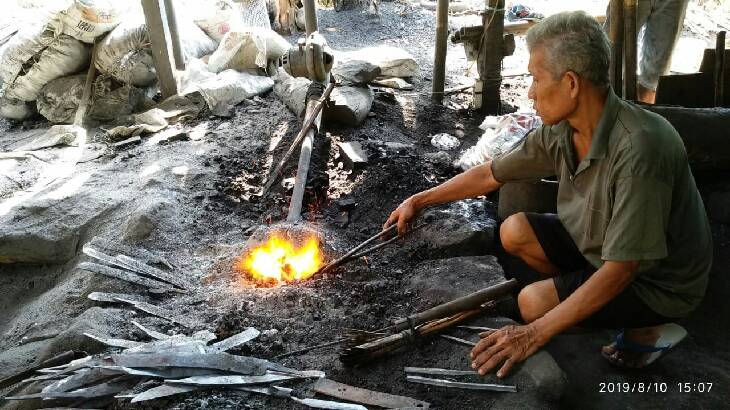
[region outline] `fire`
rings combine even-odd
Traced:
[[[302,247],[297,247],[290,241],[278,235],[273,235],[267,242],[253,249],[237,263],[237,269],[248,273],[255,281],[281,283],[308,279],[319,270],[323,263],[323,258],[321,253],[318,239],[314,237],[307,239]]]

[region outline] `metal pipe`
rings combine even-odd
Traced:
[[[445,82],[446,61],[448,29],[448,10],[449,4],[448,0],[438,0],[437,7],[436,22],[436,36],[432,86],[432,97],[433,101],[442,102]]]
[[[615,93],[619,96],[623,96],[623,90],[622,83],[623,77],[622,73],[623,69],[623,29],[623,0],[611,0],[609,7],[609,36],[611,44],[610,77],[610,81]]]
[[[316,12],[316,6],[314,0],[303,0],[302,2],[304,7],[305,21],[305,26],[306,34],[309,35],[318,30],[318,22]]]
[[[726,31],[720,31],[717,35],[716,39],[715,56],[715,63],[714,84],[715,88],[714,97],[714,104],[716,107],[720,107],[724,105],[724,83],[725,49]]]
[[[185,71],[185,61],[178,29],[176,14],[173,0],[164,0],[164,10],[166,17],[167,25],[169,30],[172,50],[173,57],[176,69],[180,71]]]
[[[309,128],[302,143],[295,182],[293,190],[287,217],[287,221],[292,223],[301,220],[301,213],[305,188],[308,174],[315,134],[319,129],[321,122],[321,110],[314,119],[313,126]],[[315,111],[317,103],[317,99],[309,99],[305,116],[309,117]]]
[[[624,0],[624,92],[624,98],[628,100],[637,100],[637,0]]]

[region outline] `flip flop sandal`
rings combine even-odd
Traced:
[[[615,348],[617,352],[626,351],[638,353],[650,353],[643,365],[638,368],[644,367],[652,363],[664,355],[686,337],[687,331],[679,325],[674,323],[669,323],[662,326],[659,337],[654,345],[644,345],[630,341],[625,339],[623,330],[619,332],[615,339]],[[619,363],[604,352],[600,353],[613,365],[624,368],[629,367]]]

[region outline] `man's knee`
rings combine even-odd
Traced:
[[[524,321],[528,323],[532,322],[538,319],[558,304],[557,292],[550,288],[554,286],[551,280],[546,280],[533,283],[523,288],[518,295],[518,304],[521,315]]]
[[[527,229],[531,229],[525,213],[521,212],[510,216],[503,221],[500,227],[500,239],[504,250],[509,253],[514,255],[518,254],[527,242],[525,231]]]

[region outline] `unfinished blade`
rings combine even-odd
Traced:
[[[135,353],[144,354],[165,353],[170,354],[174,353],[181,354],[204,354],[207,350],[206,342],[202,340],[185,337],[170,337],[172,338],[155,341],[140,345],[136,347],[125,350],[124,353],[129,354]]]
[[[373,406],[377,406],[387,408],[414,408],[429,409],[430,403],[404,396],[400,396],[347,385],[328,379],[319,379],[312,387],[312,391],[340,399]]]
[[[195,327],[195,324],[185,319],[180,318],[170,311],[151,304],[150,303],[137,301],[121,298],[116,298],[117,301],[131,305],[136,309],[154,316],[162,318],[189,328]]]
[[[406,380],[410,382],[437,386],[451,388],[458,388],[474,390],[482,390],[506,392],[517,392],[517,387],[512,385],[503,385],[495,384],[477,383],[457,382],[449,380],[427,378],[421,376],[407,375]]]
[[[77,398],[82,399],[96,398],[115,395],[115,394],[123,391],[137,383],[137,381],[124,380],[127,376],[121,378],[117,378],[110,381],[85,388],[75,390],[68,392],[54,392],[38,393],[25,395],[5,397],[6,400],[21,400],[44,399],[72,399]]]
[[[141,393],[132,398],[131,403],[134,403],[152,400],[194,391],[202,389],[198,386],[180,385],[174,385],[164,384],[164,385],[152,388]]]
[[[137,376],[149,377],[167,379],[178,379],[196,376],[216,376],[225,375],[225,373],[217,370],[197,368],[177,367],[172,367],[157,369],[147,368],[149,369],[139,369],[123,367],[119,367],[120,371],[126,374]]]
[[[122,339],[112,338],[108,338],[102,337],[87,333],[83,333],[83,335],[99,342],[107,346],[111,347],[126,348],[130,348],[138,346],[143,344],[139,342]]]
[[[140,295],[116,293],[93,292],[86,297],[93,301],[108,303],[119,303],[115,298],[120,298],[132,300],[141,300],[144,298]]]
[[[68,351],[58,354],[58,355],[43,362],[37,365],[31,366],[24,370],[16,374],[0,379],[0,389],[10,386],[32,376],[35,371],[51,367],[55,368],[73,361],[76,354],[74,351]],[[59,372],[53,372],[55,373],[49,376],[56,376]]]
[[[137,259],[142,260],[146,263],[155,263],[164,265],[171,269],[175,269],[174,265],[170,263],[167,259],[142,247],[131,247],[118,242],[112,242],[100,237],[96,237],[91,240],[90,244],[101,251],[108,254],[122,254],[129,255]]]
[[[89,368],[91,369],[86,369],[49,385],[42,389],[42,393],[59,392],[66,392],[78,389],[89,385],[98,383],[100,381],[112,378],[120,374],[111,369],[97,368]]]
[[[204,386],[221,386],[246,385],[267,384],[295,379],[299,377],[277,374],[267,374],[259,376],[197,376],[176,380],[169,380],[166,382],[173,384],[180,384]]]
[[[453,376],[463,376],[470,375],[474,376],[478,374],[475,370],[456,370],[436,368],[407,367],[403,369],[407,373],[423,374],[430,375]]]
[[[233,349],[250,341],[254,339],[260,335],[260,331],[252,327],[249,327],[242,332],[216,343],[209,347],[209,352],[222,352],[227,351]]]
[[[358,404],[345,403],[330,401],[309,398],[305,399],[301,399],[296,397],[291,397],[292,400],[296,402],[311,408],[321,409],[338,410],[368,410],[366,407]]]
[[[91,262],[83,262],[78,265],[79,269],[110,277],[131,283],[148,288],[153,289],[163,288],[164,289],[171,289],[168,284],[141,276],[133,272],[102,265]]]
[[[493,331],[498,330],[493,328],[480,326],[457,326],[457,328],[463,329],[465,330],[478,331],[482,332],[487,331]]]
[[[181,289],[189,290],[191,286],[183,280],[157,268],[152,267],[132,258],[121,254],[116,256],[116,260],[126,265],[131,267],[132,270],[173,285]]]
[[[170,336],[146,327],[136,321],[132,320],[131,323],[139,329],[146,335],[151,338],[157,340],[162,340],[169,339]],[[124,299],[130,299],[126,298],[122,297]]]
[[[203,354],[198,353],[188,354],[174,353],[169,353],[129,354],[125,353],[112,355],[112,359],[116,365],[132,368],[169,367],[185,367],[202,368],[226,371],[244,375],[264,375],[271,363],[263,359],[245,356],[236,356],[225,353]]]

